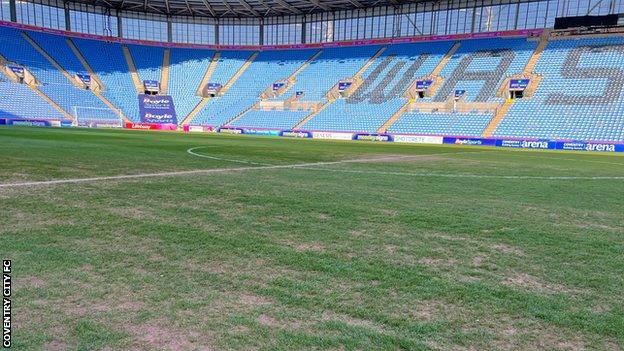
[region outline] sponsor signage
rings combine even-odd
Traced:
[[[593,142],[588,142],[575,141],[571,142],[557,142],[557,149],[561,150],[578,151],[585,151],[608,152],[624,152],[624,144],[607,143]]]
[[[305,131],[301,131],[285,130],[280,133],[280,136],[284,137],[295,138],[310,138],[312,137],[312,133]]]
[[[243,134],[243,129],[239,128],[223,127],[221,128],[219,128],[218,131],[219,133],[228,134]]]
[[[207,89],[210,90],[217,90],[221,88],[223,86],[219,83],[208,83],[207,85]]]
[[[426,90],[432,85],[433,81],[431,80],[420,80],[416,82],[416,90],[419,91],[424,91]]]
[[[499,147],[519,148],[536,149],[556,149],[556,142],[547,140],[511,140],[499,139],[501,140],[496,140],[495,145]]]
[[[278,90],[284,86],[285,86],[285,82],[275,82],[274,84],[273,82],[272,88],[274,91]]]
[[[188,133],[191,132],[214,132],[214,128],[211,126],[191,125],[184,125],[183,128],[184,132]]]
[[[152,123],[173,124],[177,125],[177,118],[175,108],[172,97],[168,95],[154,95],[138,94],[139,104],[139,109],[141,121],[143,123]]]
[[[158,81],[152,80],[144,80],[143,83],[146,90],[159,90],[160,85]]]
[[[525,90],[528,86],[531,80],[527,79],[511,79],[509,83],[509,89],[512,90]]]
[[[122,127],[119,122],[120,121],[90,121],[88,122],[81,122],[80,121],[79,126],[83,127],[96,128],[120,128]]]
[[[499,139],[465,138],[443,137],[443,144],[473,145],[505,147],[514,148],[537,149],[552,149],[572,151],[616,152],[624,152],[624,144],[619,143],[599,142],[569,141],[535,140],[521,140]]]
[[[339,132],[312,132],[312,138],[321,139],[345,140],[352,140],[353,138],[353,133]]]
[[[150,123],[132,123],[126,122],[124,126],[125,126],[126,129],[141,130],[153,130],[172,131],[176,131],[177,129],[177,125],[175,124]]]
[[[29,126],[44,127],[48,127],[52,126],[51,121],[44,120],[22,119],[7,119],[6,122],[7,125],[20,126]]]
[[[90,85],[91,83],[91,76],[88,74],[78,73],[77,76],[80,80],[81,81],[86,85]]]
[[[463,138],[447,137],[443,137],[443,143],[446,144],[470,145],[491,146],[495,146],[497,140],[493,139],[473,138]]]
[[[361,133],[357,133],[353,135],[353,140],[368,141],[372,141],[389,142],[393,141],[392,135],[388,134],[377,134]]]
[[[19,77],[23,78],[24,76],[24,68],[20,66],[14,65],[10,65],[8,66],[11,71]]]
[[[260,129],[252,129],[244,128],[243,130],[243,134],[255,135],[270,136],[280,136],[281,131],[280,130]]]
[[[348,89],[352,84],[352,82],[339,82],[338,84],[338,88],[339,92],[342,92]]]
[[[393,135],[394,142],[412,143],[423,144],[443,144],[443,137],[437,136],[430,136],[408,135]]]

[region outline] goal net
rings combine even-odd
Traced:
[[[121,111],[117,110],[112,110],[108,108],[89,107],[79,106],[74,106],[74,116],[76,121],[76,125],[80,127],[97,128],[119,128],[123,127],[123,121]]]

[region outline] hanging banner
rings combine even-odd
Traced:
[[[141,122],[146,123],[177,124],[177,117],[172,97],[168,95],[151,95],[141,94],[138,96],[139,102],[139,109]]]

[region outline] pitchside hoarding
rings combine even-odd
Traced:
[[[353,135],[353,140],[366,141],[391,142],[393,141],[393,136],[389,134],[365,133],[357,133]]]
[[[154,95],[138,94],[139,104],[139,108],[141,123],[170,124],[177,125],[177,117],[172,97],[168,95]]]
[[[128,122],[124,125],[126,129],[141,130],[150,130],[171,131],[176,131],[177,129],[177,125],[175,124],[152,123],[132,123]]]
[[[331,132],[315,131],[313,132],[312,133],[312,138],[319,139],[323,139],[344,140],[352,140],[353,138],[353,133],[341,132]]]
[[[409,135],[393,135],[394,142],[405,143],[429,144],[443,144],[443,137],[437,136],[431,136]]]

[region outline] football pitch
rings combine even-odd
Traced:
[[[12,261],[12,338],[14,350],[620,350],[624,347],[624,157],[618,155],[465,147],[326,141],[262,137],[101,130],[13,128],[0,128],[0,259]]]

